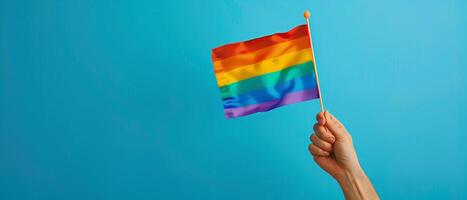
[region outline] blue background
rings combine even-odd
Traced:
[[[316,166],[307,150],[308,140],[320,104],[317,100],[291,105],[268,112],[231,120],[225,120],[211,62],[211,49],[220,45],[285,31],[304,22],[302,14],[305,9],[312,10],[311,23],[325,106],[343,121],[352,134],[362,164],[383,199],[466,199],[467,79],[467,39],[467,3],[459,1],[404,0],[386,1],[365,0],[347,1],[153,1],[130,0],[28,1],[0,0],[0,199],[330,199],[343,198],[336,182]]]

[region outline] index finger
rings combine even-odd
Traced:
[[[326,130],[325,126],[317,124],[316,123],[313,127],[314,130],[316,134],[319,138],[328,142],[332,144],[335,142],[335,138],[334,135],[327,130]]]
[[[316,116],[316,120],[317,120],[319,125],[324,125],[326,121],[325,118],[324,114],[323,112],[319,112]]]

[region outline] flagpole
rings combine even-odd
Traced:
[[[313,44],[312,40],[311,31],[309,23],[309,18],[311,15],[309,11],[305,11],[304,14],[304,16],[306,20],[309,34],[310,44],[312,52],[313,59],[314,65],[314,72],[316,80],[318,92],[320,103],[322,113],[323,112],[325,111],[321,93],[320,89],[320,85],[319,80],[317,66],[316,62],[316,58],[314,55]]]

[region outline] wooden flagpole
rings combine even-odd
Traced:
[[[310,26],[309,23],[309,18],[311,15],[309,11],[305,11],[304,14],[304,16],[306,20],[309,34],[310,44],[312,52],[313,59],[314,65],[314,70],[317,86],[320,103],[322,113],[323,111],[324,113],[324,106],[322,96],[320,89],[320,85],[319,80],[317,66],[316,61],[316,57],[314,56],[314,52],[312,39]]]

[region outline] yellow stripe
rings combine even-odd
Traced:
[[[246,79],[257,76],[281,70],[289,67],[295,65],[305,63],[303,62],[313,61],[311,49],[305,49],[300,51],[289,53],[284,55],[269,59],[253,64],[240,67],[230,71],[224,72],[216,72],[216,76],[219,87],[240,81]]]
[[[236,55],[222,60],[218,60],[213,62],[215,71],[217,72],[224,71],[229,71],[239,67],[260,62],[263,60],[272,58],[283,55],[289,53],[298,51],[306,48],[310,48],[310,44],[308,36],[304,36],[297,39],[280,43],[248,53]]]

